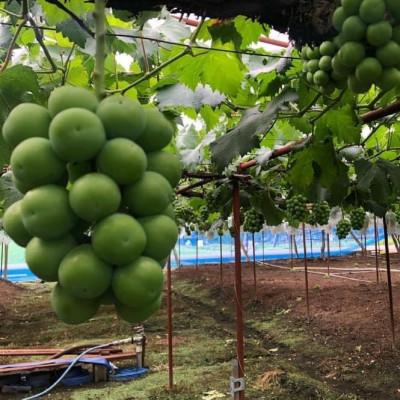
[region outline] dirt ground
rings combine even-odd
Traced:
[[[380,284],[376,283],[375,258],[356,256],[331,260],[329,277],[326,261],[314,260],[308,262],[310,321],[308,321],[305,300],[305,277],[302,260],[294,260],[292,271],[290,261],[275,261],[270,265],[257,265],[257,286],[255,289],[252,264],[243,264],[243,304],[245,324],[245,362],[248,400],[400,400],[400,352],[392,347],[392,339],[385,265],[383,255],[379,258]],[[229,399],[228,386],[232,360],[235,356],[234,265],[223,265],[222,284],[218,265],[201,266],[197,269],[193,267],[182,268],[173,272],[174,344],[176,389],[172,394],[167,390],[166,305],[144,324],[148,338],[147,362],[152,371],[148,377],[129,383],[99,384],[72,390],[60,388],[51,395],[51,399],[108,400],[196,400]],[[49,346],[64,346],[85,342],[102,341],[123,337],[132,332],[132,327],[118,320],[110,307],[103,308],[99,315],[86,324],[70,327],[58,322],[49,308],[48,297],[51,285],[14,285],[0,280],[0,347]],[[392,255],[394,311],[396,330],[399,335],[400,285],[400,257]],[[20,399],[19,395],[0,396],[6,400]]]
[[[330,271],[332,275],[328,276],[326,261],[308,260],[308,273],[310,313],[310,328],[318,330],[327,340],[339,340],[341,347],[348,348],[361,345],[367,346],[370,352],[375,354],[392,348],[392,338],[386,268],[382,256],[379,261],[379,285],[377,282],[374,257],[363,257],[359,256],[330,260]],[[253,265],[246,262],[243,266],[243,296],[244,307],[264,312],[272,313],[282,310],[290,310],[290,321],[302,324],[307,322],[305,280],[303,261],[294,259],[294,271],[289,270],[292,262],[283,260],[256,266],[257,286],[254,286]],[[224,265],[223,274],[222,293],[221,291],[219,267],[214,265],[200,267],[198,276],[191,268],[184,268],[176,273],[180,278],[197,280],[214,291],[222,302],[228,296],[233,302],[234,265]],[[400,257],[392,256],[392,277],[395,320],[399,316],[400,306],[400,271],[395,267],[400,265]],[[367,273],[359,273],[367,268],[372,270]],[[351,272],[341,270],[350,268]],[[282,269],[273,266],[287,267]]]

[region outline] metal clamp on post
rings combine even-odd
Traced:
[[[245,391],[245,378],[240,378],[230,377],[230,392],[233,399],[239,398],[237,396],[237,395],[240,391],[241,392]]]

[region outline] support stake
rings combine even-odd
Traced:
[[[395,347],[395,325],[394,314],[393,295],[392,286],[391,271],[390,258],[388,238],[387,225],[386,216],[384,216],[383,221],[385,241],[385,252],[386,258],[387,276],[389,303],[390,318],[391,326],[392,340],[392,344],[393,350]]]
[[[294,267],[293,258],[293,236],[294,235],[290,234],[290,261],[291,269],[292,271]]]
[[[309,323],[310,321],[310,313],[309,294],[308,273],[307,253],[306,238],[305,223],[302,224],[303,237],[303,241],[304,259],[305,279],[306,300],[307,314],[307,319]]]
[[[219,235],[219,239],[220,255],[220,266],[219,264],[220,272],[220,285],[222,285],[223,279],[223,262],[222,245],[222,235]]]
[[[199,244],[198,246],[199,238],[199,233],[200,232],[196,231],[196,271],[198,271],[199,263],[198,263],[199,261],[199,257],[198,259],[199,253]]]
[[[172,313],[173,315],[172,306],[172,287],[171,264],[171,256],[169,256],[167,264],[167,307],[168,319],[167,323],[168,335],[168,376],[169,380],[168,387],[171,392],[174,388],[173,365],[173,330]]]
[[[376,216],[374,216],[374,237],[375,251],[375,255],[376,273],[376,278],[377,284],[379,284],[380,278],[379,269],[379,265],[378,246],[378,233]]]
[[[234,231],[235,257],[235,295],[236,317],[236,336],[237,358],[238,367],[237,370],[237,375],[233,378],[240,379],[244,378],[244,336],[242,300],[242,279],[241,256],[240,224],[240,187],[238,179],[233,179],[233,209]],[[244,400],[245,396],[244,390],[235,393],[234,400]]]
[[[257,276],[256,265],[256,261],[255,242],[255,234],[256,233],[252,232],[252,242],[253,260],[253,276],[254,280],[255,298],[257,295]]]
[[[262,230],[262,259],[264,263],[265,260],[265,251],[264,236],[264,230]]]
[[[328,275],[329,277],[330,275],[330,235],[331,234],[327,233],[327,255],[328,253],[327,259]]]

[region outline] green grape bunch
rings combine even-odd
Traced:
[[[396,220],[399,225],[400,223],[400,207],[398,206],[397,206],[394,212],[395,214]]]
[[[325,200],[314,205],[312,212],[313,215],[315,215],[315,219],[317,224],[321,226],[326,225],[328,224],[329,220],[330,213],[330,209],[329,205]]]
[[[144,107],[137,101],[121,95],[112,95],[99,101],[93,91],[73,86],[56,87],[50,94],[46,107],[32,103],[22,103],[12,109],[2,127],[3,140],[13,149],[10,160],[14,187],[21,192],[21,199],[9,206],[3,215],[3,226],[9,237],[21,246],[26,247],[25,258],[29,269],[41,280],[54,283],[51,296],[51,306],[60,320],[68,324],[79,324],[90,320],[102,304],[114,305],[117,316],[129,323],[142,323],[161,307],[164,276],[162,269],[180,234],[172,204],[182,171],[181,161],[177,156],[163,150],[173,139],[175,126],[156,107]]]
[[[217,232],[218,236],[223,236],[224,234],[224,227],[225,226],[221,225],[217,228]]]
[[[353,210],[352,210],[350,214],[350,220],[352,228],[352,229],[357,230],[361,230],[363,227],[365,223],[366,214],[365,210],[361,207],[358,208]]]
[[[198,217],[198,226],[200,231],[202,232],[206,232],[210,229],[211,225],[209,221],[210,212],[207,206],[204,205],[199,208]]]
[[[246,210],[244,221],[244,230],[248,232],[254,233],[259,231],[263,229],[264,219],[263,215],[253,208],[247,211]]]
[[[316,226],[318,224],[314,210],[314,208],[313,208],[311,213],[309,214],[307,219],[307,223],[312,226]]]
[[[287,200],[287,211],[289,220],[292,220],[301,222],[305,222],[307,219],[308,212],[307,207],[307,202],[306,198],[302,195],[295,195]]]
[[[348,219],[344,218],[338,222],[336,228],[336,232],[339,239],[340,240],[342,240],[346,238],[351,231],[351,227],[352,227],[351,223]]]
[[[341,0],[341,5],[333,12],[332,23],[338,34],[317,47],[305,46],[300,53],[304,61],[303,71],[306,79],[310,84],[317,86],[322,93],[330,94],[336,89],[349,89],[356,94],[368,92],[372,85],[379,87],[383,92],[400,87],[400,5],[398,0]]]

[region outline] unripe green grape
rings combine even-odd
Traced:
[[[336,230],[337,235],[340,241],[346,238],[351,231],[351,224],[349,220],[347,219],[342,219],[337,223]]]

